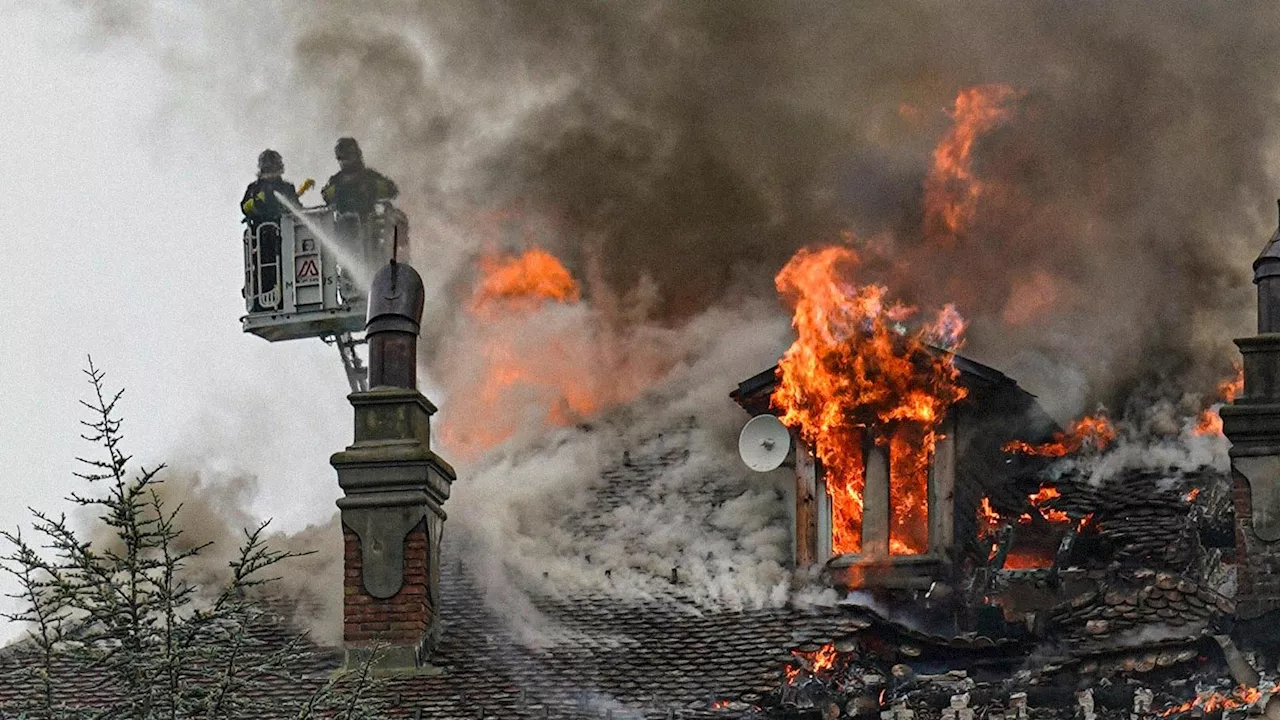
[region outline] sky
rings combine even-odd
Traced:
[[[330,517],[339,491],[327,457],[351,441],[351,413],[345,399],[348,389],[337,350],[318,340],[270,343],[240,331],[241,229],[238,202],[266,138],[241,129],[198,92],[173,93],[163,59],[126,42],[94,43],[88,39],[78,14],[47,5],[4,0],[0,6],[7,37],[0,45],[0,123],[5,133],[0,226],[0,254],[5,266],[5,332],[0,344],[0,405],[9,417],[0,426],[0,477],[6,485],[0,527],[11,529],[28,524],[28,507],[52,511],[71,509],[61,499],[84,484],[74,476],[77,456],[91,456],[95,449],[80,438],[86,413],[78,403],[91,391],[82,372],[89,356],[106,374],[107,387],[126,389],[120,408],[127,451],[144,467],[164,462],[178,469],[198,467],[210,483],[251,475],[259,480],[250,507],[285,531]],[[290,169],[290,177],[312,176],[322,181],[332,169],[318,164]],[[326,158],[332,138],[316,136],[317,158]],[[175,96],[200,109],[175,106]]]

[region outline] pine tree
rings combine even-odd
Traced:
[[[211,592],[186,580],[183,569],[211,544],[188,541],[181,526],[181,504],[170,509],[158,491],[165,466],[132,470],[132,458],[125,453],[117,407],[124,391],[107,392],[103,373],[90,360],[86,371],[94,396],[82,405],[91,413],[83,437],[103,451],[100,457],[78,459],[86,469],[78,474],[94,491],[70,494],[69,501],[92,512],[109,531],[109,542],[87,540],[63,515],[54,516],[33,510],[35,533],[44,541],[38,547],[19,531],[0,532],[13,549],[0,566],[17,580],[22,609],[4,616],[27,627],[23,649],[32,661],[17,674],[0,682],[24,682],[34,693],[21,712],[33,719],[121,718],[127,720],[169,720],[271,717],[356,719],[375,716],[377,704],[367,699],[372,680],[369,665],[319,681],[302,677],[300,669],[315,665],[305,634],[266,633],[273,621],[265,600],[272,568],[300,554],[270,549],[264,539],[267,521],[246,530],[224,586]],[[68,697],[67,679],[76,672],[103,677],[103,693],[90,697]],[[300,702],[275,701],[268,687],[320,685]]]

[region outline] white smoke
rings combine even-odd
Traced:
[[[1200,427],[1200,399],[1193,395],[1185,395],[1178,399],[1154,398],[1147,403],[1134,404],[1130,411],[1115,423],[1117,434],[1116,441],[1103,452],[1082,454],[1054,464],[1049,470],[1051,477],[1060,477],[1067,473],[1083,475],[1091,485],[1098,486],[1132,471],[1151,471],[1164,473],[1171,483],[1186,475],[1204,472],[1224,474],[1230,471],[1229,441],[1219,432],[1205,432]],[[1208,410],[1215,412],[1222,405],[1214,404]]]

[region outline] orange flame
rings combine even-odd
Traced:
[[[924,439],[919,425],[908,425],[893,434],[889,444],[890,468],[890,553],[897,555],[913,555],[925,553],[928,549],[928,486],[929,464],[932,453],[919,451],[930,440]]]
[[[1222,710],[1234,709],[1251,705],[1259,701],[1263,695],[1259,689],[1242,685],[1225,694],[1217,691],[1204,692],[1187,702],[1167,709],[1160,713],[1159,717],[1168,717],[1172,715],[1188,712],[1198,708],[1202,709],[1206,714]]]
[[[954,125],[933,151],[932,166],[924,184],[925,227],[927,235],[951,242],[970,226],[976,214],[977,203],[985,188],[973,173],[973,147],[978,137],[994,128],[1011,114],[1007,104],[1020,94],[1007,85],[991,84],[964,89],[957,95],[951,115]]]
[[[827,672],[833,669],[838,658],[838,652],[833,644],[826,644],[817,650],[808,652],[796,650],[792,650],[792,655],[798,659],[805,670],[815,675]],[[793,667],[787,667],[787,680],[793,679],[799,672],[799,668]]]
[[[1029,496],[1029,501],[1049,523],[1069,523],[1071,518],[1064,512],[1053,509],[1045,506],[1049,501],[1061,497],[1061,492],[1049,486],[1042,486],[1039,491]]]
[[[1064,433],[1056,433],[1053,441],[1040,445],[1033,445],[1021,440],[1015,440],[1005,444],[1002,449],[1006,452],[1045,457],[1062,457],[1079,451],[1087,446],[1100,450],[1105,449],[1116,437],[1116,430],[1107,417],[1099,415],[1084,417],[1078,420]]]
[[[861,552],[864,477],[863,438],[890,449],[890,498],[901,503],[891,518],[891,544],[901,554],[923,552],[927,546],[927,469],[939,436],[937,428],[949,406],[966,395],[950,355],[929,347],[930,343],[956,347],[965,324],[953,307],[945,308],[935,323],[909,333],[901,325],[915,310],[887,299],[887,289],[879,285],[855,285],[844,278],[859,259],[851,248],[835,246],[798,252],[778,274],[775,286],[794,308],[793,323],[798,336],[779,363],[779,381],[771,400],[783,413],[782,422],[797,428],[822,461],[833,506],[833,550],[836,554]]]
[[[473,455],[511,437],[520,426],[521,418],[509,417],[496,419],[492,410],[512,405],[516,396],[544,408],[546,421],[554,425],[566,425],[599,409],[600,403],[592,383],[576,373],[563,371],[564,355],[573,351],[556,343],[579,339],[554,337],[532,354],[527,341],[509,325],[528,321],[539,309],[550,303],[574,304],[581,298],[578,284],[563,265],[547,251],[535,247],[519,255],[488,253],[477,260],[479,275],[468,306],[468,313],[480,328],[478,356],[459,395],[466,397],[466,408],[452,414],[442,428],[442,439],[456,454]]]
[[[471,308],[476,314],[487,315],[500,311],[525,311],[536,308],[547,301],[577,302],[581,296],[578,284],[560,262],[553,255],[539,248],[533,248],[518,256],[489,253],[481,257],[478,262],[481,278],[473,293]]]
[[[976,513],[977,527],[977,535],[979,538],[986,537],[993,535],[1004,522],[1000,515],[992,506],[988,497],[983,497]]]
[[[1229,403],[1233,401],[1242,393],[1244,386],[1244,380],[1243,367],[1239,362],[1235,362],[1235,375],[1218,383],[1217,390],[1222,402],[1202,411],[1195,429],[1194,433],[1198,435],[1221,435],[1223,431],[1223,424],[1217,410],[1224,403]]]

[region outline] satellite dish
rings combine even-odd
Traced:
[[[752,418],[742,429],[739,439],[739,451],[741,459],[751,469],[758,472],[766,472],[780,467],[789,456],[791,445],[791,433],[774,415],[764,414]]]

